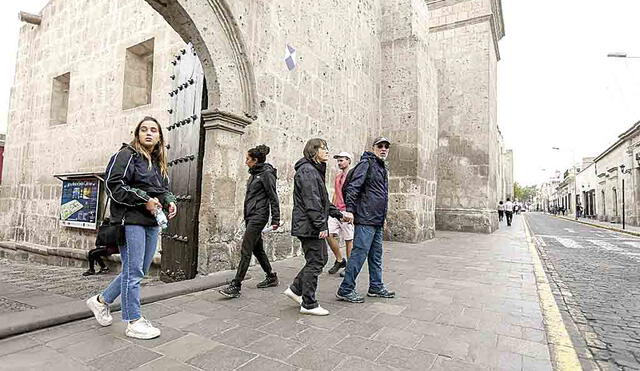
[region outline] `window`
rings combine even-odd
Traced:
[[[67,121],[69,97],[70,79],[70,73],[65,73],[65,74],[58,76],[53,79],[51,100],[50,117],[50,123],[53,125],[65,124]]]
[[[150,39],[139,44],[130,47],[126,50],[124,82],[123,91],[123,109],[129,109],[149,104],[151,103],[151,98],[153,74],[154,39]]]

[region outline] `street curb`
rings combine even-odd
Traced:
[[[588,222],[580,220],[576,220],[571,218],[568,218],[563,216],[553,215],[555,217],[565,220],[583,224],[604,229],[631,235],[638,237],[640,237],[640,232],[628,231],[630,230],[616,228]]]
[[[571,370],[582,370],[581,364],[578,358],[577,353],[566,328],[541,261],[540,257],[533,241],[533,236],[526,218],[523,218],[525,231],[527,242],[533,261],[537,290],[543,316],[544,325],[547,333],[548,345],[552,354],[553,369],[558,371]]]
[[[52,305],[31,310],[0,315],[0,339],[77,320],[93,317],[93,313],[88,309],[84,300],[76,300],[65,303]],[[199,278],[156,286],[146,287],[141,291],[141,303],[146,304],[174,297],[218,287],[228,284],[234,277],[236,271],[223,271]],[[120,309],[120,304],[111,305],[112,312]],[[246,279],[251,279],[248,274]]]

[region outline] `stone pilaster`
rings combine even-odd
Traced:
[[[228,269],[232,260],[232,251],[241,236],[237,235],[242,221],[242,205],[237,203],[236,191],[241,180],[238,178],[239,168],[243,163],[242,136],[251,120],[231,113],[214,110],[204,110],[202,114],[205,131],[205,142],[203,160],[201,194],[198,263],[198,272],[210,272]]]

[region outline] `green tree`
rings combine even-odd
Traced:
[[[518,200],[522,202],[531,200],[536,193],[536,187],[534,186],[523,187],[521,186],[516,182],[514,182],[514,197]]]

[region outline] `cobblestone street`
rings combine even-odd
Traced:
[[[640,239],[626,234],[609,231],[542,214],[528,214],[526,218],[533,232],[550,274],[558,289],[557,299],[565,306],[579,333],[579,338],[574,343],[583,343],[589,352],[603,369],[640,369]]]
[[[63,267],[28,262],[14,261],[6,259],[0,259],[0,314],[34,309],[41,306],[64,302],[76,299],[86,298],[105,288],[109,281],[113,279],[117,273],[112,272],[108,274],[83,277],[82,274],[87,268]],[[152,285],[163,284],[156,277],[148,277],[143,280],[143,285]]]

